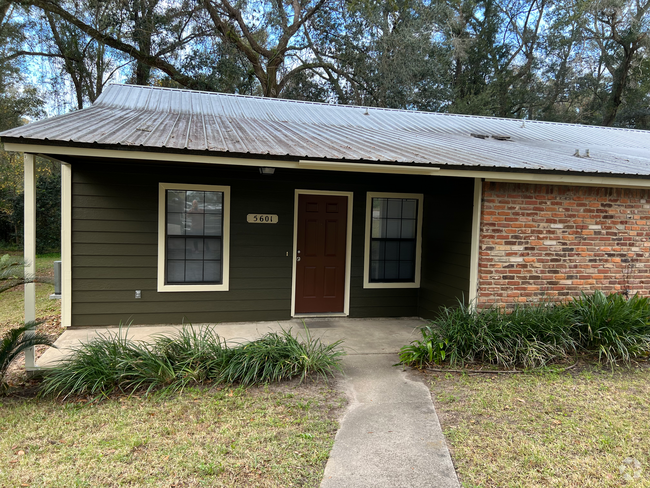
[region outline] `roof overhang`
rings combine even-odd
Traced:
[[[449,169],[432,165],[410,165],[390,163],[379,163],[315,160],[307,159],[291,160],[239,157],[224,155],[205,155],[188,152],[145,151],[137,149],[112,149],[58,145],[36,144],[11,141],[5,137],[4,150],[9,151],[37,154],[44,156],[66,156],[119,159],[176,163],[187,163],[244,166],[268,167],[292,169],[387,174],[394,174],[478,178],[493,182],[566,185],[646,189],[650,188],[650,177],[606,176],[562,172],[562,174],[543,172],[532,170],[525,172],[498,170]]]

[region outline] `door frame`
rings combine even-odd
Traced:
[[[292,268],[291,310],[291,317],[296,317],[295,307],[296,303],[297,244],[298,216],[299,195],[322,195],[343,196],[347,197],[347,214],[345,268],[344,310],[342,315],[349,316],[350,292],[351,260],[352,242],[353,192],[296,189],[294,199],[293,247],[292,254],[293,259]],[[338,314],[322,313],[324,317]],[[312,316],[317,314],[309,314]]]

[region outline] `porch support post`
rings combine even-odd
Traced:
[[[479,260],[480,238],[481,207],[482,201],[482,178],[474,178],[474,185],[473,212],[471,238],[470,266],[469,281],[469,295],[468,297],[470,305],[474,307],[477,305],[478,291],[478,276]]]
[[[25,153],[24,156],[24,259],[26,264],[24,270],[25,279],[24,292],[24,301],[25,323],[34,322],[36,318],[35,305],[36,298],[34,278],[36,273],[35,258],[36,260],[36,189],[35,166],[35,159],[33,154]],[[27,371],[36,369],[35,358],[35,348],[31,347],[25,351],[25,367]],[[26,336],[34,336],[33,330],[26,331]]]
[[[61,323],[62,327],[69,327],[71,323],[72,299],[72,259],[71,255],[72,239],[72,170],[70,164],[61,162],[61,169],[61,254],[62,268],[61,272],[62,276],[61,303]]]

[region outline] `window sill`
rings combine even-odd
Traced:
[[[229,289],[228,284],[214,285],[186,284],[179,284],[177,285],[164,285],[158,286],[157,291],[160,292],[211,292],[228,291]]]
[[[391,289],[391,288],[395,289],[400,288],[404,289],[409,288],[420,288],[420,282],[402,283],[397,282],[395,283],[379,283],[375,282],[371,283],[366,281],[363,286],[364,289]]]

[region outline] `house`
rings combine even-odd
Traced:
[[[110,85],[92,107],[0,133],[6,150],[25,152],[26,196],[25,253],[28,260],[34,257],[34,154],[62,161],[62,241],[63,285],[62,324],[67,327],[115,325],[129,320],[138,325],[270,320],[319,315],[360,317],[433,316],[439,307],[471,299],[481,306],[563,298],[594,290],[650,294],[650,132],[506,119],[323,104],[139,86]]]

